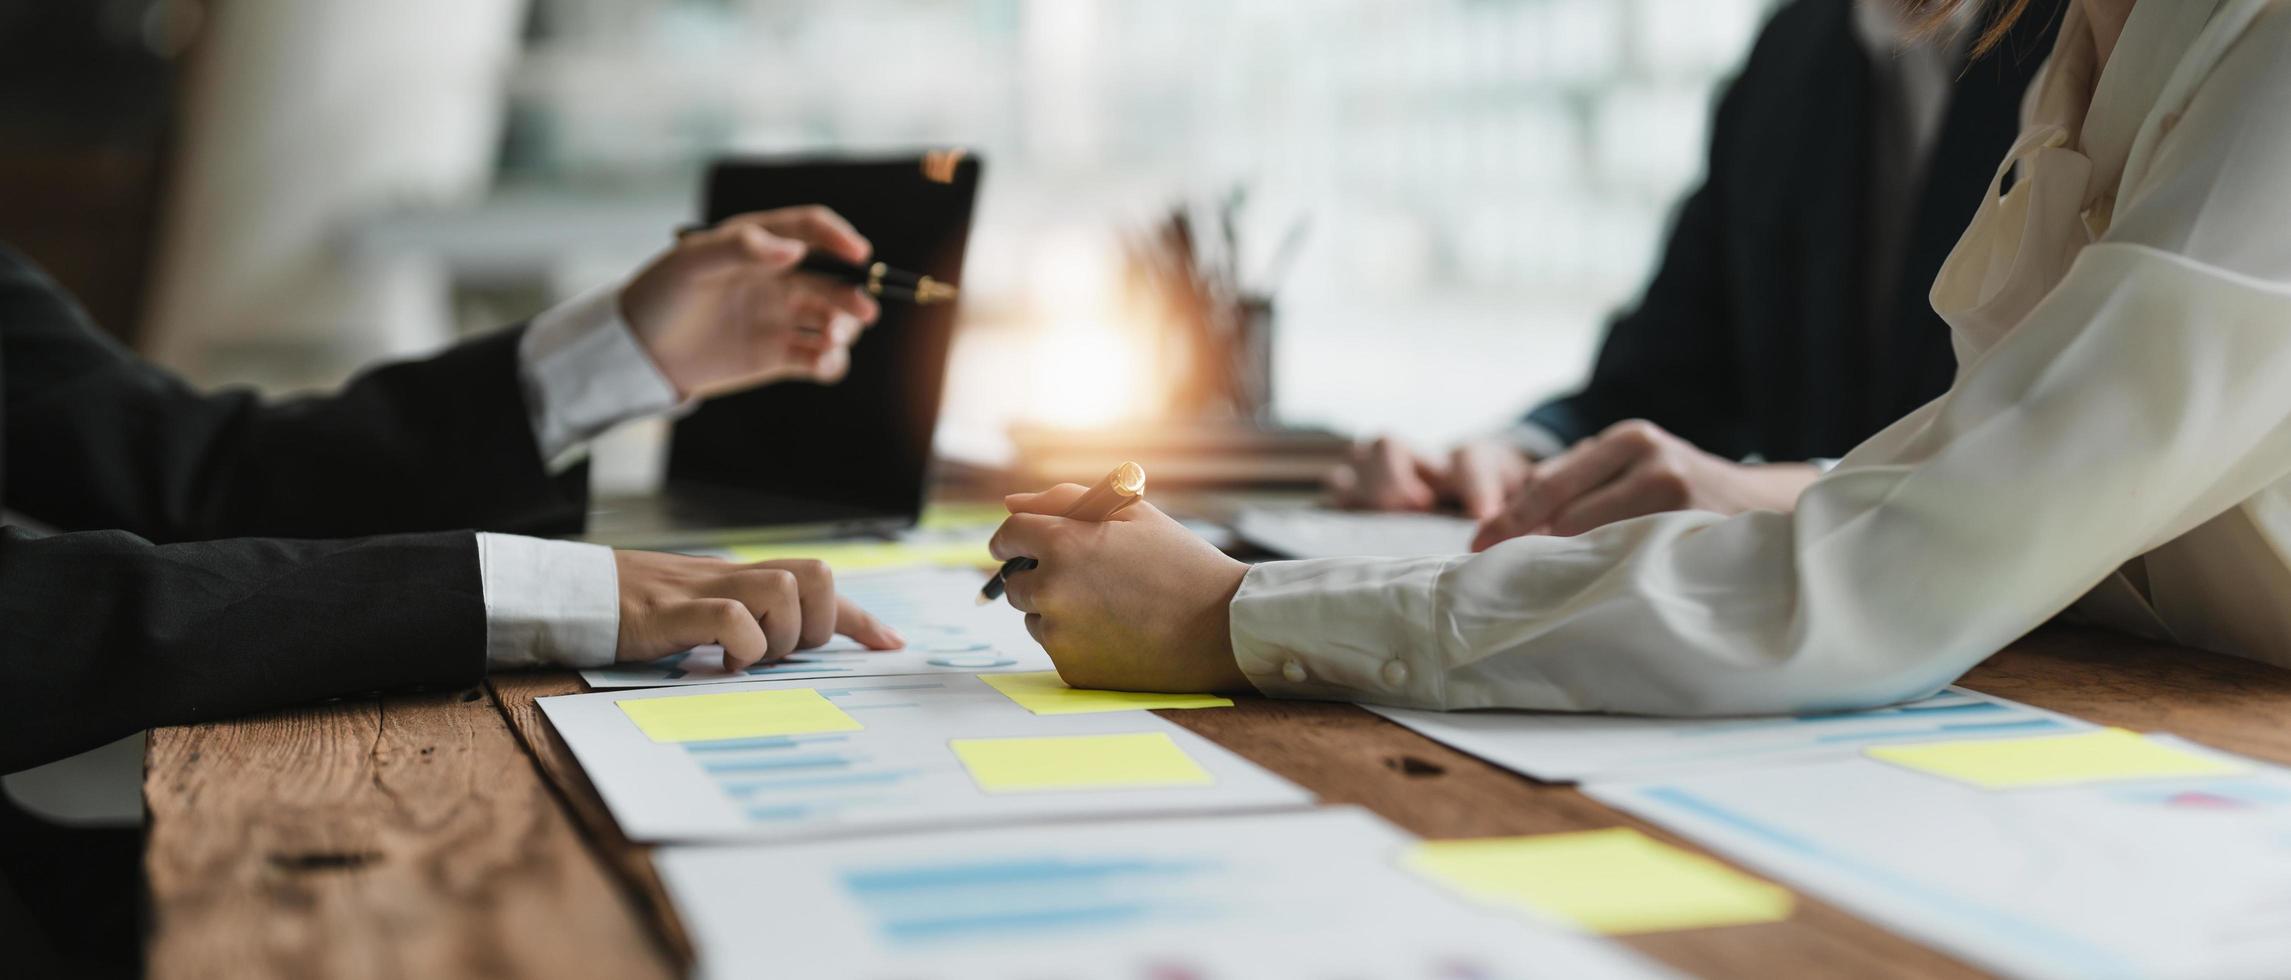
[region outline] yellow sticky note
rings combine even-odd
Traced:
[[[1517,837],[1425,842],[1412,849],[1405,862],[1412,869],[1481,902],[1525,908],[1596,933],[1624,934],[1779,921],[1790,916],[1795,901],[1788,890],[1737,871],[1711,859],[1659,842],[1629,827],[1606,830]]]
[[[781,688],[775,689],[622,700],[616,704],[654,742],[688,742],[858,730],[863,726],[812,688]]]
[[[1204,694],[1173,694],[1076,689],[1066,685],[1055,671],[982,674],[980,679],[998,690],[1016,703],[1037,715],[1050,715],[1172,708],[1230,707],[1234,703],[1227,698]]]
[[[948,743],[983,791],[996,793],[1162,787],[1211,784],[1215,780],[1164,732],[1119,734],[1016,738],[953,739]]]
[[[2007,789],[2064,785],[2088,782],[2167,777],[2223,775],[2247,771],[2247,766],[2151,740],[2124,729],[2111,728],[2077,734],[1871,747],[1864,750],[1870,757],[1988,789]]]
[[[833,570],[846,571],[929,564],[986,567],[995,565],[984,538],[975,540],[913,543],[892,541],[809,543],[794,542],[733,546],[726,549],[732,560],[743,563],[798,558],[824,560]]]

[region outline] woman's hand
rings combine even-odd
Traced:
[[[1517,536],[1534,533],[1571,536],[1611,523],[1648,514],[1676,510],[1699,510],[1731,515],[1751,510],[1790,510],[1801,492],[1821,475],[1811,464],[1740,464],[1711,454],[1647,421],[1633,420],[1619,423],[1538,464],[1495,516],[1482,521],[1472,546],[1477,551]]]
[[[813,560],[783,560],[741,565],[710,558],[634,551],[615,551],[620,611],[617,661],[646,661],[703,644],[721,644],[726,668],[734,671],[824,644],[835,634],[847,635],[870,649],[894,649],[905,645],[902,636],[835,592],[832,574],[824,563]]]
[[[1330,472],[1324,481],[1336,507],[1389,511],[1429,511],[1444,503],[1453,503],[1474,520],[1484,520],[1499,513],[1507,496],[1529,476],[1529,458],[1512,446],[1492,440],[1472,440],[1453,448],[1444,464],[1427,459],[1396,438],[1387,436],[1354,446],[1350,459]]]
[[[808,206],[745,214],[684,237],[640,272],[620,293],[620,310],[639,342],[683,398],[700,398],[777,380],[806,379],[831,383],[842,378],[849,368],[849,347],[879,314],[879,306],[858,287],[794,271],[808,250],[817,249],[854,263],[867,260],[872,246],[843,219],[824,207]]]
[[[1058,518],[1087,488],[1069,483],[1039,494],[1013,494],[1004,501],[1012,513],[989,544],[994,558],[1034,557],[1039,567],[1008,576],[1006,596],[1011,605],[1026,613],[1026,628],[1050,655],[1064,681],[1077,688],[1171,692],[1194,692],[1251,689],[1232,657],[1228,606],[1248,570],[1149,504],[1139,502],[1101,523]]]

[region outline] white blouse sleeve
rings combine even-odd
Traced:
[[[1950,393],[1871,440],[1803,494],[1794,513],[1666,513],[1571,538],[1519,538],[1472,557],[1272,563],[1251,570],[1230,608],[1238,666],[1266,693],[1448,709],[1495,707],[1699,714],[1818,710],[1900,701],[1932,691],[2068,605],[2116,568],[2291,474],[2291,119],[2291,60],[2274,57],[2281,30],[2254,30],[2262,39],[2224,60],[2193,101],[2104,240],[2083,250],[2061,283],[2017,327],[1963,371]]]

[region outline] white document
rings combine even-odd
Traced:
[[[656,853],[656,864],[697,947],[700,975],[713,978],[793,977],[860,980],[1057,977],[1066,980],[1357,978],[1443,980],[1554,977],[1585,979],[1671,975],[1617,945],[1466,904],[1395,866],[1409,837],[1357,808],[1335,808],[1286,814],[975,830],[797,847],[675,847]]]
[[[1311,804],[1312,794],[1147,711],[1036,716],[974,676],[920,675],[852,680],[726,684],[698,690],[656,688],[543,698],[538,702],[630,838],[639,841],[789,839],[1052,818],[1263,809]],[[1149,733],[1163,735],[1202,771],[1198,784],[993,792],[983,787],[949,741]],[[696,742],[655,742],[618,705],[623,700],[812,688],[863,727],[858,730]]]
[[[1690,719],[1511,711],[1440,712],[1370,706],[1371,710],[1439,742],[1527,776],[1550,781],[1572,781],[1768,764],[1851,755],[1870,745],[2061,733],[2092,729],[2089,723],[2012,701],[1953,687],[1920,702],[1864,711],[1796,716]]]
[[[2010,976],[2049,978],[2281,978],[2291,973],[2291,773],[2265,766],[2241,776],[2085,784],[2071,787],[1990,791],[1855,755],[1821,762],[1587,786],[1588,794],[1666,827],[1889,928]]]
[[[1241,511],[1232,523],[1234,535],[1261,548],[1290,558],[1369,557],[1403,557],[1468,554],[1476,525],[1466,518],[1420,513],[1361,512],[1308,507],[1256,508]]]
[[[1023,627],[1023,614],[1001,603],[980,607],[973,600],[986,576],[974,569],[924,566],[839,576],[837,590],[897,629],[910,641],[905,650],[870,651],[841,636],[821,647],[799,652],[776,663],[727,672],[719,646],[709,645],[647,663],[586,670],[581,674],[592,687],[601,689],[718,683],[741,680],[843,678],[939,673],[953,674],[1054,670],[1051,660]]]

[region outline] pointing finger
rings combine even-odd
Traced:
[[[835,625],[836,632],[851,638],[870,650],[890,650],[903,648],[907,641],[896,629],[882,622],[862,608],[848,596],[838,596]]]

